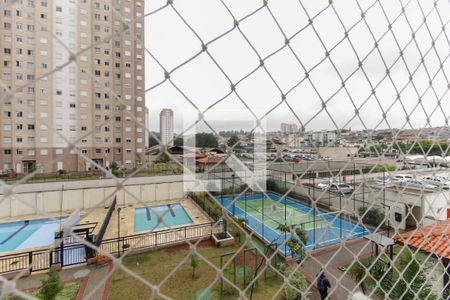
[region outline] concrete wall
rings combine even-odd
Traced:
[[[25,215],[36,214],[43,212],[49,213],[63,211],[70,211],[80,209],[87,209],[97,207],[104,207],[109,206],[115,195],[119,205],[133,204],[140,201],[147,202],[177,199],[183,198],[184,194],[182,176],[160,176],[158,177],[151,177],[131,178],[122,183],[124,188],[118,190],[117,182],[112,179],[34,184],[26,184],[15,187],[11,196],[4,196],[3,188],[0,189],[0,217],[13,217]]]

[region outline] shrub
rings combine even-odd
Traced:
[[[396,169],[397,169],[395,165],[378,165],[380,166],[376,166],[371,169],[371,173],[377,173],[388,172],[388,171],[391,172],[396,171]]]
[[[197,276],[195,272],[198,266],[199,266],[199,262],[196,256],[197,255],[191,255],[191,262],[192,274],[192,278],[196,278]]]
[[[293,270],[291,267],[284,264],[280,264],[279,270],[283,274],[285,278],[289,278],[289,283],[284,288],[282,294],[282,298],[286,300],[297,300],[310,299],[310,292],[308,292],[308,287],[309,285],[306,279],[302,274],[297,271]]]
[[[38,297],[41,299],[46,300],[54,300],[58,294],[59,293],[60,293],[63,288],[61,284],[60,283],[60,277],[59,275],[53,267],[52,266],[47,274],[48,278],[41,281],[41,287],[38,293]]]
[[[366,207],[360,207],[358,210],[360,216],[363,216],[362,221],[363,219],[363,222],[373,226],[376,227],[380,226],[380,223],[383,228],[384,228],[385,215],[384,212],[377,208],[372,208],[368,210],[367,209]]]
[[[112,161],[109,165],[109,167],[111,171],[112,174],[117,177],[119,174],[119,167],[116,161]]]

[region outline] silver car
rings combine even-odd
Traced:
[[[348,194],[353,193],[354,188],[345,183],[332,183],[329,187],[329,191],[332,192],[344,194]]]
[[[430,184],[425,182],[412,179],[409,179],[399,183],[402,185],[404,185],[410,187],[415,187],[423,189],[435,189],[439,188],[435,185]]]
[[[434,185],[443,189],[448,190],[450,186],[450,183],[446,178],[442,177],[435,177],[427,176],[422,178],[422,182],[424,182],[428,184]]]

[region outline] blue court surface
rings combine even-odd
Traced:
[[[222,205],[233,215],[246,220],[246,225],[259,236],[267,242],[272,243],[282,244],[289,235],[277,230],[278,225],[285,224],[299,226],[305,229],[308,239],[306,250],[339,243],[343,241],[366,235],[370,233],[368,229],[348,219],[344,220],[336,213],[328,213],[306,206],[288,198],[281,199],[281,196],[271,193],[265,194],[254,194],[242,196],[232,205],[233,198],[229,197],[216,200]],[[290,255],[289,248],[283,245],[279,250],[285,254]]]
[[[0,223],[0,252],[28,249],[37,247],[48,246],[54,242],[55,232],[59,229],[60,225],[59,218],[55,219],[38,219],[26,221],[19,221],[4,223]],[[65,218],[61,218],[63,222]]]
[[[175,226],[192,224],[193,222],[183,207],[178,203],[176,204],[154,206],[139,208],[135,209],[134,224],[134,231],[137,232],[146,231],[165,228]]]

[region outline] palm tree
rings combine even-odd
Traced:
[[[358,284],[359,282],[359,286],[364,294],[366,293],[367,285],[366,287],[367,280],[368,282],[368,277],[366,277],[366,265],[358,261],[356,261],[351,267],[349,270],[349,276],[353,278]]]
[[[437,299],[437,296],[433,293],[431,284],[429,283],[425,272],[415,257],[413,257],[410,251],[405,251],[400,258],[399,269],[403,271],[403,276],[398,278],[389,296],[392,299]]]
[[[304,248],[308,242],[308,238],[304,229],[296,226],[295,230],[295,234],[291,234],[290,238],[286,241],[286,245],[290,248],[292,259],[295,255],[299,255],[301,260],[303,258],[302,256]],[[291,226],[286,224],[279,224],[277,228],[277,230],[278,230],[285,233],[290,233],[291,231]]]
[[[375,259],[371,258],[364,262],[356,262],[349,268],[349,276],[359,283],[361,290],[365,293],[368,287],[372,288],[377,294],[383,297],[396,300],[411,299],[437,299],[437,296],[433,293],[432,288],[428,281],[425,271],[421,268],[421,264],[412,255],[408,248],[404,248],[408,250],[399,255],[399,262],[397,268],[390,269],[380,256]]]

